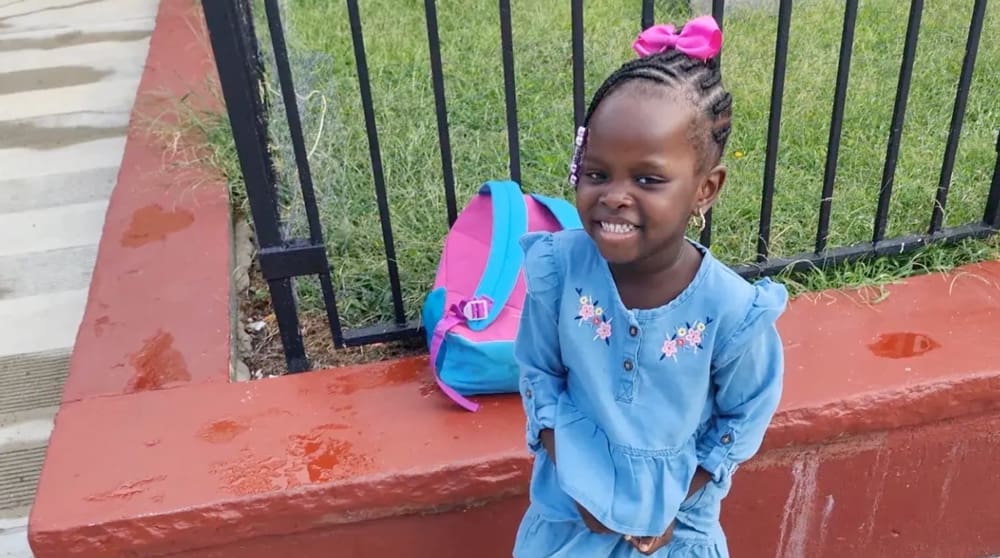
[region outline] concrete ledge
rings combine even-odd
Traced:
[[[202,23],[198,18],[199,2],[175,0],[162,1],[137,96],[117,184],[110,199],[84,318],[77,335],[70,373],[62,400],[67,402],[195,383],[227,382],[229,377],[229,209],[225,183],[184,163],[191,153],[167,151],[148,131],[154,120],[165,126],[176,112],[175,105],[183,96],[209,104],[215,99],[206,88],[216,75]]]
[[[132,127],[120,178],[110,205],[90,298],[30,522],[30,541],[37,557],[182,556],[186,557],[387,556],[509,556],[515,527],[524,508],[530,464],[523,442],[523,416],[516,396],[483,398],[479,414],[460,412],[436,391],[426,359],[420,358],[243,383],[229,383],[228,217],[223,183],[200,176],[184,176],[140,129]],[[1000,317],[1000,262],[962,268],[949,275],[917,277],[893,288],[887,301],[870,307],[851,294],[827,293],[794,301],[780,325],[787,348],[786,396],[761,456],[744,467],[726,507],[725,522],[735,557],[930,556],[975,557],[1000,552],[1000,476],[994,468],[1000,457],[1000,369],[994,348]],[[140,93],[165,90],[180,97],[213,73],[207,45],[198,32],[197,5],[187,0],[163,0]]]

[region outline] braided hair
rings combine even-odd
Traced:
[[[701,155],[702,168],[710,168],[720,161],[731,130],[732,96],[724,89],[718,58],[711,58],[705,61],[693,58],[676,49],[669,49],[662,52],[632,60],[611,74],[597,90],[586,112],[582,126],[586,129],[593,114],[602,101],[626,84],[639,82],[676,90],[692,103],[699,115],[692,124],[692,139]],[[578,139],[578,151],[582,151],[582,142]]]

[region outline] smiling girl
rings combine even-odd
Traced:
[[[520,389],[528,422],[528,442],[535,455],[528,509],[518,533],[514,553],[518,558],[662,556],[727,558],[727,545],[719,520],[721,502],[729,491],[736,467],[756,453],[779,401],[783,374],[782,345],[774,323],[786,306],[786,289],[768,280],[749,284],[684,235],[691,221],[701,224],[725,183],[726,169],[720,162],[730,129],[732,97],[724,90],[716,58],[723,38],[713,18],[705,16],[689,21],[678,34],[672,26],[655,26],[642,33],[632,46],[640,56],[614,72],[596,92],[578,135],[570,176],[584,230],[528,235],[523,241],[528,291],[515,351],[521,368]]]

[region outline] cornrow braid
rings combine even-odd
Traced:
[[[591,117],[601,102],[624,84],[631,82],[641,81],[678,90],[686,96],[704,118],[696,124],[695,139],[703,153],[702,162],[705,167],[712,167],[720,161],[731,129],[732,97],[723,87],[720,66],[716,57],[705,61],[693,58],[675,49],[669,49],[663,52],[639,58],[626,63],[608,77],[595,93],[585,115],[583,126],[588,126]]]

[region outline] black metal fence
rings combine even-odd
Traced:
[[[331,333],[336,347],[355,346],[412,337],[420,333],[420,325],[407,320],[396,257],[358,1],[346,0],[378,209],[393,306],[394,322],[346,332],[341,324],[315,196],[277,0],[262,0],[264,8],[308,224],[309,238],[284,237],[273,158],[268,146],[269,106],[261,90],[263,72],[251,0],[203,0],[203,5],[259,245],[259,265],[269,288],[289,371],[296,372],[310,369],[301,334],[293,280],[303,276],[318,276]],[[923,9],[924,0],[911,0],[908,22],[891,125],[870,242],[833,248],[828,245],[830,219],[859,0],[846,0],[839,60],[814,251],[775,259],[769,252],[779,137],[793,0],[780,0],[756,256],[755,261],[735,266],[747,278],[773,274],[788,268],[799,270],[827,266],[874,256],[901,254],[935,242],[951,242],[994,234],[1000,226],[1000,135],[997,140],[997,157],[982,220],[946,229],[943,222],[988,0],[975,0],[936,193],[926,233],[885,239],[886,230]],[[435,0],[425,0],[426,28],[448,221],[453,224],[458,214]],[[521,168],[510,0],[498,0],[510,177],[520,183]],[[574,118],[579,125],[585,112],[583,0],[570,0]],[[638,22],[644,29],[653,23],[654,0],[643,0]],[[725,0],[712,0],[712,14],[722,26]],[[711,244],[711,212],[700,241]]]

